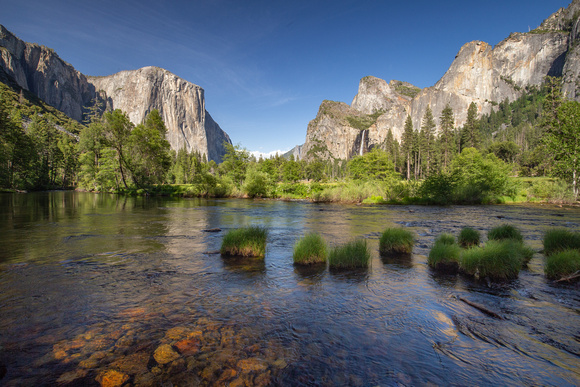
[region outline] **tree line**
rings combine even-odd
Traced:
[[[102,192],[125,192],[156,193],[164,186],[187,185],[174,191],[191,196],[312,197],[330,186],[361,186],[361,182],[377,182],[383,185],[406,187],[405,195],[421,197],[429,202],[486,202],[503,195],[512,195],[515,189],[509,182],[509,176],[556,176],[567,182],[575,199],[578,193],[578,170],[580,146],[580,106],[578,102],[565,100],[560,90],[561,79],[548,77],[542,87],[529,87],[518,100],[498,102],[491,113],[478,118],[476,103],[469,105],[465,126],[456,127],[452,108],[448,104],[439,117],[434,117],[430,107],[426,110],[419,128],[415,128],[409,115],[401,138],[398,142],[390,129],[383,144],[374,145],[367,153],[348,160],[335,159],[321,142],[316,140],[303,161],[277,155],[269,159],[255,158],[239,145],[224,144],[226,153],[220,165],[207,160],[205,155],[183,149],[174,152],[165,138],[167,130],[158,111],[151,111],[142,123],[134,125],[123,111],[115,110],[99,114],[99,108],[93,108],[85,126],[70,124],[65,128],[47,115],[23,110],[22,96],[4,87],[0,92],[0,184],[1,188],[26,190],[64,188],[74,188]],[[436,134],[437,120],[440,128]]]

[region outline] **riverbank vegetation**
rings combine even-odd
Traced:
[[[4,190],[35,190],[75,188],[80,190],[138,195],[164,195],[186,197],[229,197],[303,199],[319,202],[433,204],[472,203],[496,203],[534,201],[574,202],[577,198],[580,158],[574,145],[580,136],[576,131],[580,116],[580,103],[565,100],[560,91],[561,79],[548,77],[542,87],[527,87],[518,100],[497,102],[490,113],[477,117],[478,108],[474,103],[468,108],[466,124],[461,127],[455,125],[455,113],[448,105],[438,118],[428,108],[418,129],[408,120],[399,142],[390,130],[383,143],[374,145],[365,153],[348,160],[334,159],[321,140],[299,161],[292,156],[277,155],[268,159],[256,158],[239,145],[225,144],[226,152],[219,164],[202,154],[171,150],[165,138],[166,128],[158,111],[151,111],[142,124],[134,125],[121,110],[103,112],[98,102],[89,107],[83,125],[75,122],[15,85],[0,83],[0,187]],[[438,120],[440,130],[435,134]]]

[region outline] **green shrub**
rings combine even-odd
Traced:
[[[327,252],[327,247],[326,243],[322,237],[314,232],[306,235],[296,242],[293,254],[294,264],[302,265],[306,265],[326,262]]]
[[[362,239],[358,239],[339,246],[332,248],[328,256],[329,267],[335,269],[368,268],[370,261],[370,252],[368,248],[366,240]]]
[[[560,228],[558,229],[551,229],[546,232],[543,239],[544,251],[546,255],[551,255],[561,251],[571,249],[575,249],[580,250],[580,233],[570,231],[565,229]]]
[[[460,246],[466,248],[471,247],[478,246],[480,242],[480,235],[479,231],[468,227],[464,227],[461,231],[458,237],[458,242]]]
[[[460,262],[461,270],[470,275],[493,280],[503,280],[517,278],[523,261],[520,249],[521,244],[516,241],[507,240],[499,241],[489,240],[484,247],[476,247],[462,251]]]
[[[545,274],[550,279],[557,279],[574,274],[580,270],[580,252],[577,250],[565,250],[557,252],[547,257],[545,268]]]
[[[488,239],[497,241],[509,239],[507,240],[513,240],[521,242],[523,241],[523,237],[520,231],[515,227],[511,225],[506,224],[506,225],[499,226],[492,229],[488,232]]]
[[[220,252],[222,255],[235,256],[258,257],[265,255],[266,245],[266,240],[268,232],[265,228],[258,226],[250,226],[242,228],[231,230],[224,236]]]
[[[410,254],[412,251],[414,243],[414,236],[411,231],[400,228],[387,228],[381,235],[379,243],[379,250],[381,254],[399,254],[401,253]]]
[[[446,241],[441,241],[435,243],[429,254],[428,261],[429,266],[439,271],[456,273],[459,268],[459,261],[461,253],[461,248],[454,243],[446,243]],[[442,234],[446,236],[450,234]]]
[[[261,197],[268,197],[269,193],[272,188],[272,184],[268,175],[264,172],[258,171],[253,169],[249,169],[246,173],[245,182],[243,186],[243,190],[250,198]]]
[[[440,244],[453,245],[457,242],[455,242],[455,238],[452,234],[446,233],[442,233],[444,234],[440,234],[435,240],[435,245]]]

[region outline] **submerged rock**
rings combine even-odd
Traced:
[[[111,367],[118,369],[121,371],[130,375],[138,375],[147,373],[148,371],[147,365],[151,356],[145,352],[139,352],[121,358],[112,363]]]
[[[125,374],[115,370],[108,370],[102,372],[97,376],[96,381],[103,387],[120,387],[129,380],[129,376]]]
[[[195,354],[198,353],[201,346],[201,344],[199,340],[195,338],[190,338],[192,339],[184,339],[176,343],[175,346],[178,350],[183,356],[190,356]]]
[[[163,344],[156,349],[153,356],[159,365],[164,365],[173,361],[179,358],[181,356],[176,352],[175,352],[171,346],[167,344]]]

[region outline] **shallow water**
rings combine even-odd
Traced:
[[[0,195],[0,385],[96,385],[108,378],[135,385],[426,385],[580,385],[580,290],[577,284],[554,285],[543,276],[542,236],[546,229],[557,226],[580,230],[580,209],[545,205],[424,207],[418,206],[354,206],[274,201],[132,198],[69,192]],[[435,237],[444,231],[456,234],[466,225],[484,232],[505,222],[518,226],[536,254],[517,280],[493,285],[460,276],[438,276],[427,267],[427,255]],[[326,268],[300,269],[292,265],[292,246],[299,237],[312,230],[321,233],[331,246],[359,237],[367,238],[373,252],[371,269],[333,273]],[[263,225],[269,229],[266,259],[225,259],[216,253],[226,230],[246,225]],[[383,259],[378,255],[378,239],[382,229],[401,225],[415,232],[418,238],[411,258]],[[460,298],[486,306],[503,318],[492,318],[464,302]],[[203,232],[218,227],[222,232]]]

